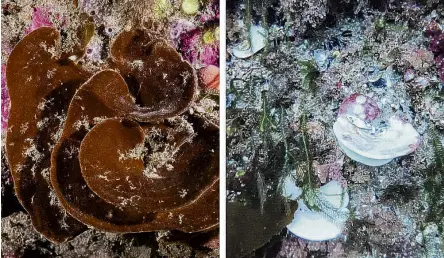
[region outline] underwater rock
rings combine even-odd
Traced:
[[[328,50],[330,51],[336,48],[337,49],[341,50],[342,48],[346,47],[346,45],[344,41],[337,37],[331,37],[324,41],[324,50]]]
[[[405,72],[404,77],[404,81],[407,82],[408,82],[414,79],[415,75],[414,71],[412,70],[414,69],[409,69]]]
[[[306,198],[309,198],[313,200],[308,200],[309,205],[306,204],[307,200],[300,199],[298,202],[298,209],[295,213],[293,221],[286,228],[292,233],[301,238],[313,241],[323,241],[333,239],[340,235],[342,233],[344,225],[347,220],[349,215],[349,211],[346,207],[348,206],[349,200],[348,194],[340,184],[338,181],[331,181],[318,190],[314,190],[313,195],[309,194],[305,194]]]
[[[246,58],[250,57],[258,52],[266,46],[267,34],[267,32],[263,27],[255,25],[251,25],[250,28],[249,32],[250,38],[234,48],[233,51],[233,55],[237,57],[238,58]]]
[[[342,172],[344,161],[344,156],[342,155],[343,156],[333,162],[324,164],[318,164],[318,162],[313,162],[313,165],[315,169],[317,175],[320,180],[321,183],[324,184],[329,181],[337,181],[344,187],[348,186],[347,185],[347,180],[342,176]]]
[[[418,77],[416,78],[415,78],[413,82],[414,86],[420,89],[423,89],[429,86],[430,84],[429,80],[427,78],[423,77]]]
[[[371,66],[367,68],[366,72],[366,76],[369,83],[374,83],[383,78],[384,72],[379,69],[379,67],[375,66]]]
[[[444,244],[442,239],[440,237],[440,233],[439,226],[434,223],[430,223],[425,226],[423,231],[416,236],[416,240],[419,244],[424,245],[425,245],[426,257],[429,257],[444,258],[443,247]]]
[[[2,218],[10,215],[18,211],[23,211],[22,207],[18,201],[14,191],[14,185],[13,180],[8,163],[6,159],[5,147],[2,143],[1,150],[1,196],[2,200],[1,203],[1,214]]]
[[[313,56],[316,64],[319,70],[319,71],[323,72],[327,70],[330,64],[331,60],[329,57],[328,52],[324,50],[320,49],[317,49],[313,51]]]
[[[234,107],[236,102],[237,97],[236,96],[234,93],[229,93],[228,95],[227,93],[226,100],[226,107]]]
[[[380,78],[374,82],[372,82],[369,84],[373,87],[378,88],[383,88],[387,86],[387,80],[384,78]]]
[[[394,158],[412,153],[419,145],[421,141],[421,137],[411,124],[407,123],[398,117],[393,115],[388,121],[378,121],[377,117],[380,111],[375,101],[368,97],[358,94],[353,94],[344,100],[339,111],[338,117],[333,127],[333,130],[339,145],[346,155],[354,160],[370,166],[379,166],[388,163]]]
[[[88,44],[88,48],[85,57],[87,59],[97,63],[103,63],[102,56],[103,42],[96,37],[91,40],[92,41]]]
[[[367,84],[369,87],[378,88],[392,87],[394,82],[393,73],[393,69],[390,67],[382,71],[376,66],[370,66],[366,71]]]
[[[409,52],[405,54],[405,58],[414,69],[420,71],[424,71],[433,65],[434,59],[434,57],[433,53],[427,50],[423,49],[417,49],[410,52]]]
[[[219,18],[220,14],[219,1],[217,0],[209,0],[211,1],[206,1],[206,5],[203,8],[199,13],[200,17],[199,16],[199,21],[202,23],[204,23],[212,21],[217,21]]]

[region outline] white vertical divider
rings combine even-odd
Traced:
[[[226,258],[226,52],[226,0],[220,0],[220,192],[219,197],[220,203],[219,207],[220,221],[220,258]]]

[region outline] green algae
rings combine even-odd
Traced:
[[[299,61],[300,71],[301,77],[302,75],[302,87],[307,90],[309,90],[314,94],[316,90],[317,86],[315,80],[320,76],[320,72],[317,68],[315,61],[313,59],[311,60],[305,60]]]
[[[433,151],[434,159],[434,163],[426,169],[426,173],[427,177],[424,184],[424,188],[427,194],[427,199],[429,210],[426,216],[426,222],[437,222],[439,231],[442,232],[444,228],[444,225],[440,222],[444,216],[444,148],[437,132],[435,128],[431,128],[429,132],[430,136],[430,141]]]

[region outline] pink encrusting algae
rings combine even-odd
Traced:
[[[176,19],[170,26],[169,35],[170,33],[170,38],[172,42],[175,46],[177,48],[179,43],[182,36],[195,29],[195,25],[192,22],[185,19]]]
[[[218,66],[219,62],[219,50],[218,43],[204,44],[202,40],[203,33],[198,27],[190,32],[182,34],[180,37],[179,46],[179,51],[184,55],[184,59],[188,61],[194,65],[201,66],[215,65]]]
[[[198,47],[199,43],[201,40],[201,32],[199,29],[195,29],[187,33],[180,36],[180,43],[179,50],[182,54],[185,60],[189,61],[190,63],[195,64],[198,60],[199,56]]]
[[[201,23],[205,23],[211,21],[218,21],[219,19],[219,8],[218,1],[214,0],[212,0],[205,8],[202,12],[201,16],[200,17],[200,21]]]
[[[8,90],[6,84],[6,65],[2,65],[1,70],[1,97],[2,101],[1,108],[1,117],[2,131],[5,131],[7,128],[7,123],[9,115],[10,102]]]
[[[361,110],[365,115],[365,120],[368,121],[374,120],[379,114],[380,110],[376,102],[372,99],[359,94],[355,93],[346,98],[341,105],[339,111],[339,115],[344,115],[356,113]]]
[[[202,64],[207,65],[213,65],[218,66],[219,56],[219,49],[217,45],[210,44],[212,45],[207,45],[205,46],[203,51],[200,56],[200,61],[201,59]]]
[[[176,46],[181,54],[183,55],[184,59],[188,61],[194,66],[199,68],[211,65],[219,66],[219,46],[218,42],[204,42],[204,33],[210,28],[214,27],[219,18],[219,6],[218,1],[212,0],[199,12],[198,16],[193,18],[193,20],[181,19],[175,20],[170,27],[170,37],[173,42],[177,42]]]
[[[438,76],[442,83],[443,81],[444,83],[444,65],[443,61],[444,51],[444,34],[442,30],[440,25],[435,21],[431,21],[426,28],[424,33],[427,36],[432,39],[431,40],[429,46],[429,50],[433,52],[435,56],[435,64],[437,68],[438,72]]]
[[[25,30],[25,34],[27,34],[38,28],[43,27],[50,27],[54,26],[50,18],[51,12],[46,8],[35,7],[33,10],[32,18],[32,22],[30,26]]]

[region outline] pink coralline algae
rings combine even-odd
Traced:
[[[342,156],[342,158],[334,162],[320,165],[321,164],[316,164],[315,167],[316,171],[321,182],[323,184],[327,183],[329,181],[338,181],[344,188],[347,187],[347,183],[346,179],[342,176],[343,158]]]
[[[41,8],[37,7],[33,9],[32,22],[30,26],[25,30],[25,34],[32,32],[32,31],[41,27],[50,27],[54,26],[50,18],[51,12],[46,8]]]
[[[204,51],[201,54],[200,58],[201,62],[205,65],[218,65],[219,57],[219,50],[218,46],[213,45],[209,45],[204,47]]]
[[[195,25],[190,21],[183,19],[176,19],[170,26],[170,37],[176,48],[178,47],[178,43],[181,39],[182,35],[186,34],[195,29]]]
[[[202,12],[199,19],[201,23],[205,23],[211,21],[218,21],[219,19],[219,1],[213,0],[208,4]]]
[[[180,36],[179,50],[182,54],[185,60],[189,61],[190,63],[194,64],[198,61],[199,55],[198,49],[202,34],[200,30],[199,29],[195,29],[191,31]]]
[[[1,125],[2,131],[6,130],[7,128],[7,123],[9,115],[10,101],[7,87],[6,86],[6,74],[5,76],[6,70],[6,65],[2,65],[1,70],[1,98],[2,102],[1,107]]]
[[[428,37],[434,37],[438,36],[442,33],[440,25],[435,21],[431,21],[427,26],[425,30],[425,35]]]
[[[170,29],[170,36],[173,42],[177,42],[176,46],[183,56],[185,60],[189,61],[194,66],[199,68],[211,65],[219,66],[219,46],[218,42],[204,42],[204,34],[210,30],[213,30],[216,25],[219,18],[219,8],[218,1],[212,0],[199,12],[198,16],[192,19],[194,20],[178,19],[171,24]]]
[[[218,248],[219,248],[220,245],[218,244],[220,243],[219,236],[214,236],[205,243],[204,242],[203,246],[211,249],[214,250]]]
[[[431,21],[425,30],[425,35],[429,37],[431,41],[429,45],[429,50],[433,52],[435,56],[435,63],[438,71],[438,75],[442,83],[443,81],[444,83],[444,67],[443,63],[444,51],[444,34],[440,26],[436,21]]]
[[[179,45],[179,50],[182,54],[184,58],[195,66],[206,67],[204,66],[213,65],[218,66],[219,60],[219,52],[218,43],[204,44],[202,37],[203,33],[201,29],[197,28],[181,35],[180,34]]]
[[[441,54],[444,50],[444,34],[442,33],[437,36],[433,37],[429,46],[430,50],[436,54]]]
[[[377,104],[373,99],[366,97],[363,96],[359,94],[356,93],[349,96],[349,97],[344,100],[339,110],[339,115],[345,115],[350,113],[351,115],[357,109],[361,109],[364,111],[365,117],[363,117],[364,120],[369,121],[373,120],[379,115],[380,111],[380,110]]]
[[[321,257],[336,258],[345,257],[345,252],[343,244],[341,241],[308,241],[300,238],[292,237],[288,237],[282,241],[279,253],[279,257],[293,257],[298,258],[307,257],[311,257],[310,253],[325,253],[325,256]]]

